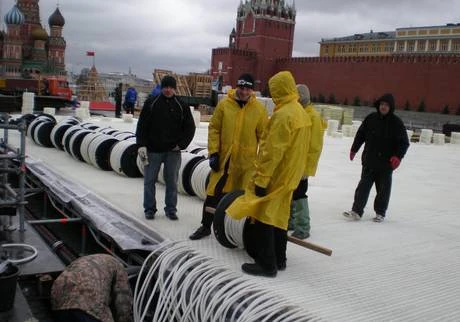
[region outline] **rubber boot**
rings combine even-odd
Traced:
[[[302,198],[295,201],[295,228],[292,236],[301,239],[307,239],[310,235],[310,222],[308,202],[308,198]]]

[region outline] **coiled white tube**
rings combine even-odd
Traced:
[[[85,136],[80,147],[80,152],[84,161],[88,164],[90,165],[92,164],[91,161],[89,154],[89,147],[92,141],[102,134],[99,133],[97,132],[92,132]]]
[[[233,244],[237,247],[242,249],[244,248],[243,235],[243,231],[246,219],[247,218],[244,218],[240,220],[236,220],[227,215],[226,215],[224,220],[225,232],[226,238]]]
[[[151,320],[156,322],[173,321],[193,322],[200,321],[309,321],[315,318],[310,313],[288,303],[282,297],[271,291],[262,289],[252,280],[219,264],[214,260],[199,253],[182,242],[164,242],[147,257],[142,266],[136,285],[134,295],[134,321],[145,321],[148,309],[153,309]],[[157,302],[153,303],[155,297]]]
[[[4,248],[16,248],[20,247],[23,248],[28,251],[30,251],[33,253],[29,256],[21,259],[14,259],[8,258],[8,261],[15,264],[22,264],[28,262],[32,260],[38,255],[38,251],[34,246],[27,244],[13,243],[9,243],[11,244],[2,244],[1,247]]]
[[[206,198],[206,182],[211,170],[209,166],[209,164],[208,160],[204,159],[204,160],[198,163],[195,167],[192,172],[191,180],[192,188],[195,193],[201,200],[205,200]]]

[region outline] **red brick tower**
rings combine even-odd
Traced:
[[[282,58],[287,58],[292,56],[293,43],[295,23],[295,8],[286,6],[285,1],[279,0],[266,1],[262,0],[252,0],[240,4],[237,15],[236,36],[236,48],[256,51],[258,55],[263,55],[265,59]]]
[[[220,79],[220,84],[234,86],[239,75],[245,72],[252,73],[256,80],[256,90],[265,90],[267,78],[273,74],[276,58],[290,58],[292,54],[296,11],[294,6],[287,5],[284,0],[248,0],[240,3],[237,12],[236,31],[234,28],[229,37],[229,46],[225,48],[214,48],[212,54],[211,71],[214,79]]]

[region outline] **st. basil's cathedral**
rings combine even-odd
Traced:
[[[48,22],[50,31],[49,35],[41,23],[38,0],[17,0],[17,3],[5,14],[4,19],[6,30],[0,30],[0,77],[28,78],[43,75],[65,76],[65,57],[66,41],[62,36],[62,32],[65,21],[58,7],[49,17]]]

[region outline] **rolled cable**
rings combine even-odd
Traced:
[[[32,252],[33,253],[29,256],[21,259],[8,259],[9,262],[16,264],[23,264],[33,260],[38,254],[38,250],[33,246],[28,244],[16,243],[8,243],[6,244],[2,244],[1,247],[4,248],[9,248],[20,247],[24,248],[24,249]]]

